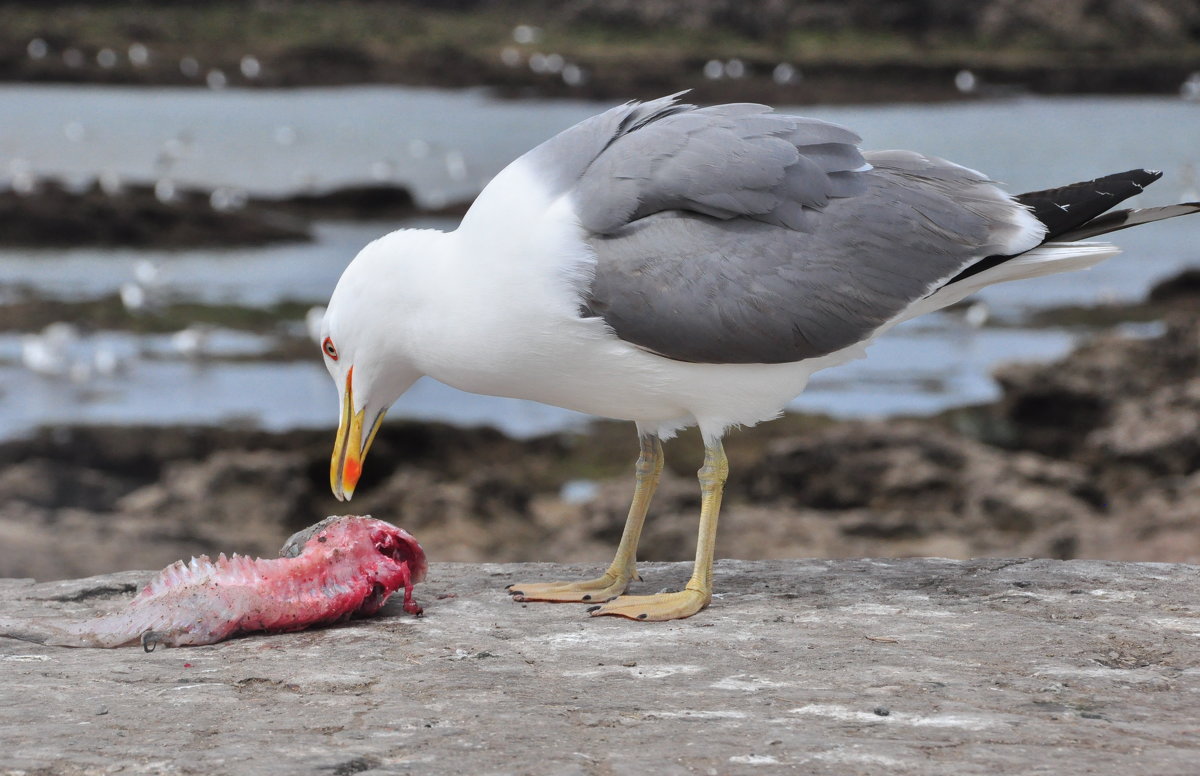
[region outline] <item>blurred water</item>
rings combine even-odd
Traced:
[[[505,164],[533,144],[608,106],[576,101],[500,101],[480,91],[444,91],[391,87],[258,91],[32,86],[2,86],[0,95],[0,187],[17,174],[57,175],[75,181],[102,174],[143,181],[166,177],[181,185],[230,186],[270,194],[381,180],[408,185],[429,205],[470,195]],[[862,133],[867,148],[911,148],[953,159],[1007,182],[1014,192],[1042,188],[1134,167],[1162,168],[1168,175],[1132,204],[1146,206],[1193,196],[1200,159],[1200,105],[1167,98],[1057,98],[927,105],[800,108],[795,111],[843,123]],[[315,354],[312,363],[199,363],[135,358],[124,372],[82,385],[35,375],[14,361],[12,343],[0,343],[0,437],[21,433],[42,422],[245,422],[272,428],[333,424],[336,411],[333,387]],[[0,250],[0,291],[21,284],[46,295],[78,299],[113,293],[132,278],[138,262],[154,261],[163,287],[178,298],[260,305],[291,299],[319,302],[327,298],[344,266],[362,245],[401,223],[320,223],[314,244],[248,249],[154,250]],[[1001,361],[1056,358],[1070,349],[1076,334],[1054,330],[970,328],[956,315],[936,315],[904,325],[872,347],[871,358],[819,375],[794,407],[851,416],[934,412],[951,405],[992,399],[997,391],[987,372]],[[1091,304],[1138,299],[1152,283],[1200,260],[1194,225],[1180,220],[1113,235],[1128,253],[1087,272],[991,287],[981,294],[996,317],[1017,321],[1028,311],[1061,304]],[[582,422],[575,413],[509,400],[463,394],[424,380],[395,406],[392,415],[497,425],[513,434],[532,434]],[[409,225],[453,228],[453,221],[426,219]],[[127,343],[123,346],[143,355],[154,343]],[[130,335],[101,335],[119,343]]]
[[[336,427],[338,420],[337,394],[326,372],[314,356],[314,363],[139,361],[127,373],[78,385],[64,379],[46,379],[20,367],[0,365],[0,382],[6,393],[0,400],[0,438],[9,438],[30,432],[39,426],[76,423],[148,425],[185,423],[237,425],[275,430]],[[422,379],[404,397],[388,417],[443,421],[469,426],[491,425],[519,438],[585,425],[588,418],[573,412],[530,402],[462,393],[431,380]]]
[[[108,170],[140,181],[166,176],[178,182],[210,187],[233,186],[258,194],[326,188],[375,179],[410,185],[419,199],[434,205],[471,195],[502,166],[548,136],[608,106],[571,101],[514,102],[490,99],[482,90],[449,91],[400,87],[348,87],[273,91],[236,89],[138,88],[55,85],[0,85],[0,161],[22,160],[35,171],[73,178]]]
[[[46,296],[67,299],[83,299],[115,293],[132,278],[139,262],[150,260],[158,267],[159,282],[175,296],[199,301],[238,303],[250,306],[264,306],[286,299],[320,301],[327,299],[347,262],[367,243],[398,225],[381,223],[317,223],[314,243],[245,248],[208,248],[196,250],[152,250],[76,248],[68,249],[0,250],[0,277],[7,283],[29,287]],[[453,229],[454,221],[427,219],[427,224]]]
[[[80,385],[65,377],[42,377],[16,364],[19,343],[16,338],[0,343],[0,427],[5,437],[27,432],[40,425],[75,422],[131,424],[180,422],[252,424],[271,429],[337,425],[337,391],[315,353],[312,362],[289,363],[189,360],[173,354],[169,336],[137,337],[124,333],[102,332],[84,340],[88,350],[106,346],[122,358],[123,369],[109,377],[97,376]],[[809,387],[792,405],[793,409],[851,417],[933,413],[952,405],[988,401],[998,395],[988,369],[1005,360],[1048,360],[1068,353],[1075,339],[1071,333],[1056,330],[972,329],[951,314],[936,314],[906,324],[871,347],[870,357],[815,376]],[[467,394],[426,378],[411,389],[393,409],[389,416],[444,421],[467,425],[492,425],[514,436],[527,436],[584,425],[588,417],[567,410],[513,399]],[[264,337],[218,331],[205,351],[211,355],[245,355],[263,351],[269,344]]]

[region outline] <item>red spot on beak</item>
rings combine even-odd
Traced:
[[[360,460],[356,457],[347,456],[344,464],[343,479],[344,486],[351,488],[355,487],[360,477],[362,470],[362,465]]]

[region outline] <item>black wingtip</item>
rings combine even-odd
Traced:
[[[1142,192],[1147,186],[1161,178],[1163,174],[1160,170],[1134,169],[1056,188],[1026,193],[1013,197],[1027,208],[1047,229],[1042,242],[1051,241],[1069,233],[1072,239],[1084,239],[1076,236],[1081,228],[1094,222],[1113,219],[1114,224],[1124,224],[1126,212],[1100,217],[1123,201]],[[965,279],[1007,261],[1011,256],[998,255],[988,257],[969,266],[949,281],[946,285]],[[1098,233],[1121,227],[1121,225],[1103,228]]]
[[[1047,228],[1045,240],[1050,240],[1078,228],[1111,209],[1123,201],[1142,192],[1144,188],[1162,177],[1162,170],[1134,169],[1052,189],[1026,193],[1016,196],[1017,200],[1031,209],[1033,213]]]

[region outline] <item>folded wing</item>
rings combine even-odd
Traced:
[[[1046,230],[1028,211],[979,173],[939,159],[901,150],[861,154],[855,133],[827,122],[771,113],[765,106],[744,104],[697,108],[667,99],[615,108],[562,133],[528,155],[540,174],[570,200],[596,257],[594,280],[579,304],[584,314],[601,317],[620,339],[672,359],[708,363],[784,363],[825,355],[860,341],[966,267],[988,255],[1017,253],[1037,246]]]

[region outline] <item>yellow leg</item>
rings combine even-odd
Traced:
[[[664,460],[661,441],[657,436],[640,436],[640,453],[636,466],[636,486],[624,530],[614,559],[604,574],[599,578],[575,582],[518,583],[509,586],[509,594],[519,601],[578,602],[607,601],[621,595],[626,589],[631,580],[638,578],[636,567],[636,550],[650,502],[658,483]]]
[[[716,532],[724,485],[728,472],[728,462],[719,440],[706,447],[704,466],[698,472],[702,493],[700,525],[693,573],[683,591],[640,596],[623,595],[605,604],[589,608],[592,616],[615,615],[637,620],[656,621],[678,619],[689,617],[707,606],[712,598],[712,571]]]

